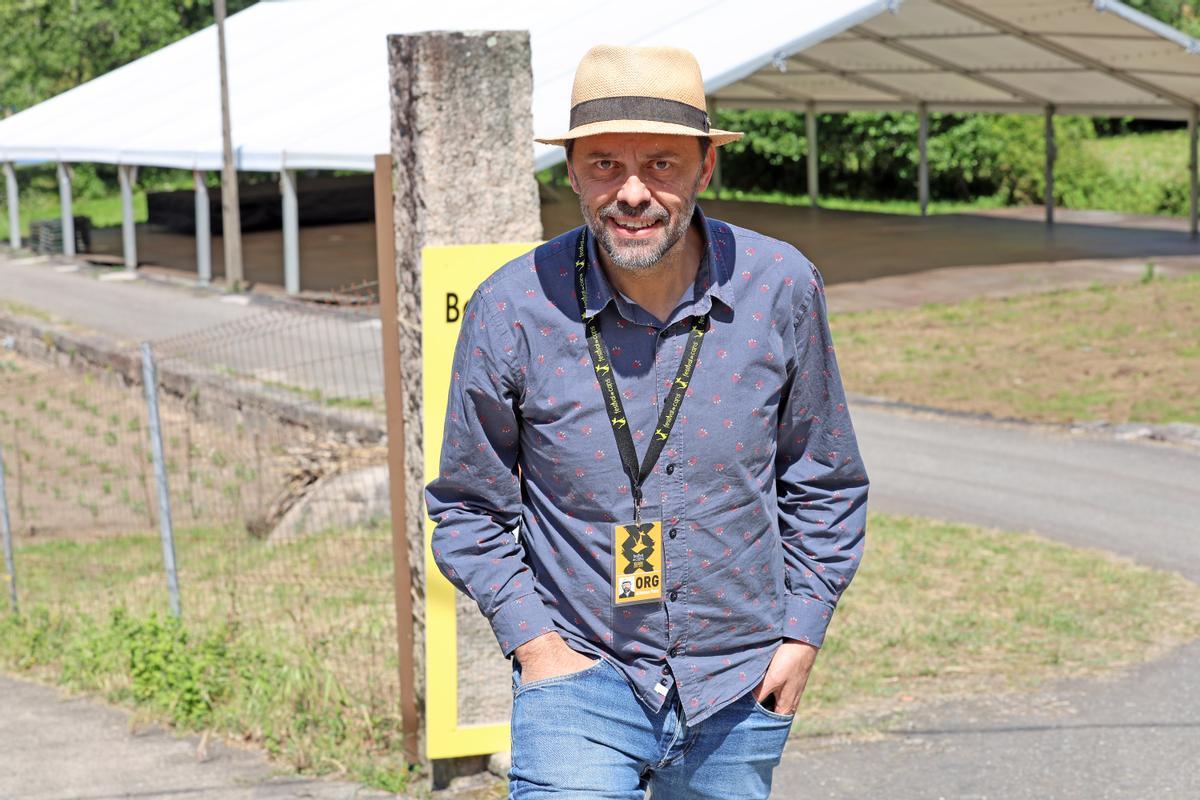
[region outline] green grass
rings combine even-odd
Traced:
[[[190,730],[209,730],[259,744],[294,769],[317,773],[343,773],[351,779],[398,792],[410,778],[403,756],[396,684],[398,669],[395,641],[390,530],[375,528],[339,531],[276,545],[235,530],[195,528],[175,532],[184,625],[165,617],[166,587],[159,536],[150,532],[86,540],[18,540],[16,559],[23,617],[0,617],[0,666],[24,671],[137,708],[141,714]]]
[[[1197,392],[1200,357],[1200,274],[1161,279],[1149,266],[1139,281],[1126,285],[1103,285],[1002,298],[979,298],[951,304],[929,304],[916,309],[880,310],[830,315],[842,377],[848,391],[905,402],[964,411],[1058,423],[1095,420],[1114,422],[1200,422],[1200,396]]]
[[[863,564],[839,605],[798,714],[798,730],[813,733],[843,727],[862,714],[872,719],[909,701],[952,695],[1026,689],[1053,677],[1088,674],[1151,657],[1172,646],[1200,636],[1200,588],[1179,576],[1161,573],[1100,552],[1073,548],[1038,537],[912,517],[871,515]]]
[[[388,535],[384,530],[335,532],[278,547],[231,531],[187,530],[177,537],[185,626],[164,617],[165,591],[158,537],[150,533],[85,541],[23,541],[16,555],[25,616],[0,618],[0,665],[100,695],[187,730],[207,729],[259,743],[295,768],[316,773],[337,772],[370,785],[397,790],[410,778],[400,753],[400,726],[392,693],[370,691],[381,675],[396,676]],[[1200,589],[1182,579],[1096,552],[1074,549],[1029,535],[997,532],[917,518],[872,514],[864,563],[837,612],[801,708],[799,731],[815,732],[858,727],[865,715],[876,719],[910,696],[919,699],[1029,687],[1050,678],[1088,673],[1147,658],[1200,635]],[[372,648],[388,654],[382,661],[362,660]]]
[[[91,198],[75,198],[72,203],[74,215],[90,217],[92,227],[109,227],[121,225],[122,219],[122,209],[119,193],[106,196]],[[29,237],[30,222],[35,220],[60,219],[59,196],[50,194],[33,194],[22,196],[20,204],[20,215],[22,239]],[[148,217],[146,195],[142,189],[134,192],[134,212],[135,222],[145,222]],[[0,243],[7,244],[9,237],[9,221],[7,207],[0,203]]]

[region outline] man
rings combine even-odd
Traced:
[[[586,223],[501,268],[483,283],[466,307],[453,367],[440,474],[427,488],[435,562],[453,584],[477,601],[513,666],[511,797],[641,798],[650,786],[655,800],[766,797],[809,673],[838,598],[851,579],[863,552],[867,485],[835,360],[820,275],[802,253],[782,242],[705,217],[694,201],[711,179],[717,147],[742,135],[710,128],[698,63],[682,49],[600,47],[587,52],[575,76],[569,132],[545,143],[566,145],[568,172]]]

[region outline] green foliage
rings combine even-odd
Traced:
[[[119,607],[103,622],[83,614],[52,614],[39,606],[22,616],[0,615],[0,666],[52,675],[71,688],[102,693],[110,700],[134,705],[185,730],[208,729],[259,742],[274,756],[283,758],[299,770],[318,773],[345,771],[351,779],[392,791],[402,792],[409,783],[409,769],[402,756],[402,730],[399,719],[390,709],[354,703],[315,653],[282,653],[226,622],[200,631],[190,630],[176,619],[153,614],[139,618]]]
[[[1040,116],[979,114],[975,115],[930,114],[928,147],[931,195],[940,200],[960,201],[997,195],[1007,204],[1040,202],[1044,191],[1044,121]],[[919,161],[916,113],[878,113],[820,114],[817,127],[821,194],[876,200],[909,198],[915,194]],[[735,190],[758,192],[777,190],[799,195],[807,192],[807,141],[803,114],[783,111],[750,111],[722,110],[717,113],[717,127],[745,131],[747,136],[721,150],[724,185]],[[1072,207],[1088,207],[1095,197],[1111,193],[1113,182],[1101,161],[1084,148],[1083,143],[1096,137],[1091,121],[1080,117],[1056,117],[1056,200]]]

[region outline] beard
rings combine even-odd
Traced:
[[[580,200],[581,213],[588,227],[599,244],[607,254],[614,265],[629,272],[644,273],[652,270],[685,234],[691,221],[702,174],[700,172],[680,213],[673,221],[669,212],[652,199],[636,208],[618,200],[600,208],[594,215],[581,195]],[[605,220],[615,216],[637,219],[650,224],[661,220],[664,224],[661,236],[640,240],[620,239],[612,234]]]

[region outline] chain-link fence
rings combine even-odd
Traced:
[[[342,305],[302,309],[283,304],[221,326],[153,343],[163,471],[168,485],[170,540],[166,547],[140,351],[85,358],[56,349],[12,346],[0,351],[0,452],[3,456],[17,595],[22,614],[34,609],[102,619],[118,609],[136,618],[169,609],[165,552],[174,552],[183,624],[197,633],[230,626],[274,660],[318,672],[339,712],[393,719],[386,727],[399,731],[398,668],[380,324],[371,284],[340,295]]]

